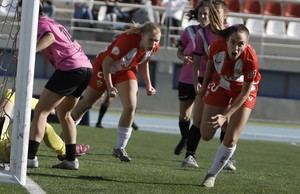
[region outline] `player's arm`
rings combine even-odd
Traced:
[[[184,48],[181,44],[180,42],[177,50],[177,55],[178,59],[180,59],[184,64],[188,63],[192,63],[193,61],[191,56],[188,56],[184,55]]]
[[[118,92],[116,88],[113,85],[111,75],[111,66],[114,61],[110,56],[106,56],[104,59],[102,64],[103,76],[106,83],[109,96],[114,97],[117,93]]]
[[[214,71],[214,65],[212,60],[208,60],[206,67],[206,68],[203,81],[202,83],[201,92],[200,90],[199,95],[202,95],[202,97],[205,93],[209,83],[211,79],[212,75]]]
[[[194,88],[197,94],[199,94],[199,92],[201,85],[198,80],[198,78],[200,74],[200,70],[201,56],[197,55],[194,54],[193,57],[193,78]]]
[[[36,52],[38,52],[48,47],[52,44],[54,43],[55,39],[54,35],[50,32],[45,33],[40,39],[39,39],[37,43]]]
[[[155,88],[152,86],[150,74],[149,67],[149,60],[147,60],[147,61],[143,63],[140,65],[139,66],[139,70],[142,76],[146,86],[147,95],[154,95],[156,92]]]
[[[229,119],[243,104],[246,101],[250,94],[252,86],[254,82],[244,82],[242,89],[240,93],[237,97],[232,103],[231,106],[224,111],[223,114],[218,114],[212,117],[208,123],[213,127],[216,128],[223,126],[224,123],[229,120]]]

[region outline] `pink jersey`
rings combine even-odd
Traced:
[[[212,31],[210,25],[207,25],[206,27],[199,29],[197,33],[195,38],[196,46],[194,52],[195,55],[197,55],[201,56],[200,71],[200,77],[204,77],[205,72],[208,59],[208,47],[216,40],[220,38],[220,36],[216,34],[216,33]]]
[[[192,25],[185,28],[185,29],[181,35],[180,39],[180,43],[183,48],[184,48],[183,52],[185,56],[192,56],[193,54],[193,52],[196,46],[195,40],[195,36],[198,30],[201,28],[200,25]],[[182,66],[179,77],[179,82],[190,84],[193,84],[193,64],[191,63],[187,63]]]
[[[83,67],[92,68],[92,65],[79,44],[75,41],[74,41],[69,33],[66,28],[52,19],[46,16],[39,17],[38,26],[38,32],[37,39],[40,40],[46,33],[50,32],[54,35],[55,39],[54,43],[48,47],[42,50],[42,54],[48,59],[55,69],[63,71],[66,71]]]

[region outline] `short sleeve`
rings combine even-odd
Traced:
[[[110,57],[114,60],[118,60],[125,56],[130,50],[137,47],[139,40],[135,37],[131,35],[125,35],[125,34],[118,37],[117,38],[112,44],[109,48],[108,52]]]
[[[188,45],[189,41],[189,39],[188,28],[186,28],[182,33],[180,37],[180,40],[179,41],[181,46],[186,47]]]
[[[42,21],[38,23],[38,27],[37,40],[40,40],[46,33],[51,32],[51,28],[49,23],[45,21]]]
[[[195,36],[195,48],[193,54],[201,56],[205,54],[204,46],[202,38],[199,32],[199,30],[198,30]]]
[[[245,51],[246,52],[245,55],[243,71],[244,78],[245,82],[250,82],[254,81],[258,73],[258,68],[259,64],[257,55],[256,54],[254,49],[250,46],[248,46]]]

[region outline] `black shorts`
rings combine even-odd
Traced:
[[[80,97],[83,92],[86,88],[91,78],[92,73],[92,69],[90,68],[79,68],[72,70],[68,71],[64,71],[56,70],[49,80],[48,81],[45,87],[45,88],[50,90],[51,91],[64,96],[69,96]]]
[[[194,86],[193,84],[189,84],[180,82],[178,84],[178,97],[180,101],[194,100],[196,95],[195,91]]]

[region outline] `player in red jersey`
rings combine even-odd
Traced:
[[[73,111],[72,115],[75,121],[78,121],[83,115],[102,95],[107,89],[108,95],[112,96],[119,95],[123,108],[122,114],[119,121],[118,128],[117,142],[115,147],[113,150],[113,155],[123,161],[129,162],[131,159],[126,152],[125,148],[131,135],[132,130],[131,126],[133,121],[137,102],[137,98],[138,84],[136,75],[138,70],[142,75],[146,86],[147,95],[153,95],[157,92],[151,83],[149,71],[149,61],[152,55],[158,51],[161,34],[160,28],[155,23],[148,22],[139,27],[135,27],[119,35],[107,48],[107,49],[99,53],[93,65],[93,75],[90,83],[83,97]]]
[[[214,42],[209,48],[208,63],[204,78],[201,94],[204,95],[203,99],[205,103],[201,125],[201,130],[202,138],[207,141],[213,138],[217,129],[227,122],[227,127],[225,136],[216,153],[215,158],[202,184],[205,187],[214,187],[216,177],[223,168],[234,153],[239,136],[247,121],[255,105],[259,82],[261,78],[258,68],[258,58],[253,48],[248,43],[249,35],[249,31],[243,24],[230,26],[226,29],[219,32],[223,38]]]

